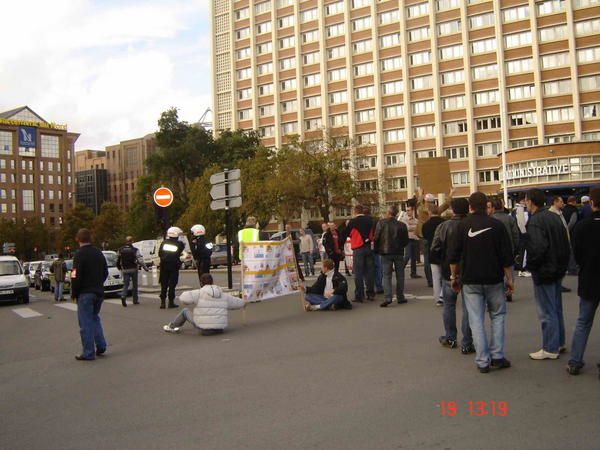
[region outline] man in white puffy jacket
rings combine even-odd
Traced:
[[[245,307],[245,302],[241,299],[230,295],[222,291],[220,287],[214,284],[212,276],[207,273],[203,273],[200,279],[201,289],[184,292],[180,297],[180,301],[184,304],[189,305],[193,305],[193,312],[186,308],[170,323],[163,326],[163,330],[167,332],[177,333],[186,321],[190,322],[194,327],[200,330],[202,335],[206,336],[222,333],[228,324],[228,310],[233,309],[240,309]]]

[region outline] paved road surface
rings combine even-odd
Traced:
[[[0,307],[0,415],[0,447],[14,449],[266,449],[289,448],[356,449],[598,449],[600,440],[599,415],[600,385],[594,365],[600,358],[600,327],[597,323],[589,342],[586,371],[577,378],[565,373],[566,356],[557,361],[530,361],[526,353],[540,349],[540,335],[529,279],[519,278],[515,302],[508,307],[506,350],[514,368],[484,375],[477,373],[472,357],[441,347],[436,341],[441,332],[441,309],[425,298],[382,310],[377,304],[361,304],[352,311],[303,313],[295,296],[248,306],[246,326],[241,323],[241,312],[231,312],[230,330],[222,336],[202,337],[189,328],[179,335],[168,335],[160,329],[175,313],[171,310],[159,310],[156,298],[142,298],[141,306],[122,308],[118,300],[105,303],[102,314],[109,347],[107,356],[94,362],[78,362],[72,357],[80,348],[76,315],[71,304],[56,306],[47,293],[34,292],[30,306],[8,305]],[[469,416],[468,401],[505,401],[510,409],[507,416]],[[565,295],[565,311],[569,344],[577,311],[576,295]],[[407,280],[407,293],[426,297],[431,295],[423,280]],[[460,408],[455,417],[441,417],[440,401],[456,401]],[[181,276],[186,285],[197,280],[191,272]],[[575,289],[576,280],[570,276],[564,284]],[[222,270],[214,276],[223,284],[226,276]]]

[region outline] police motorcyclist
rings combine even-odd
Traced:
[[[190,244],[193,257],[195,261],[199,278],[200,278],[203,273],[209,273],[211,260],[212,248],[211,244],[207,244],[205,236],[205,226],[198,224],[191,227],[193,238]]]
[[[132,236],[126,236],[126,244],[118,250],[117,267],[122,272],[123,288],[121,295],[121,300],[123,308],[127,306],[126,299],[129,287],[129,282],[131,279],[132,285],[133,304],[139,304],[138,293],[138,267],[142,267],[147,272],[148,268],[144,262],[143,257],[138,249],[132,245],[134,240]]]
[[[177,308],[179,305],[174,304],[175,294],[175,289],[178,281],[180,265],[181,265],[180,257],[185,248],[185,244],[178,239],[184,231],[177,227],[170,227],[167,231],[167,236],[161,244],[159,249],[160,267],[160,276],[159,280],[161,285],[160,300],[161,300],[160,309],[165,309],[165,302],[168,289],[168,308]]]

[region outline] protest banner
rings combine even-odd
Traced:
[[[240,242],[242,256],[241,269],[241,283],[242,299],[247,302],[252,302],[265,300],[294,293],[299,291],[299,281],[293,245],[291,239],[287,238],[281,241]]]
[[[435,195],[449,192],[452,187],[451,176],[450,172],[449,161],[447,157],[437,157],[433,158],[418,158],[416,162],[416,167],[419,179],[419,184],[425,193],[431,193]]]

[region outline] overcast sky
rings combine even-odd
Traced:
[[[190,122],[197,121],[211,102],[209,7],[207,0],[17,0],[2,2],[0,34],[0,112],[27,104],[47,121],[67,123],[70,131],[81,133],[75,149],[100,149],[123,140],[139,137],[156,130],[157,120],[161,112],[172,106],[179,107],[181,118]]]

